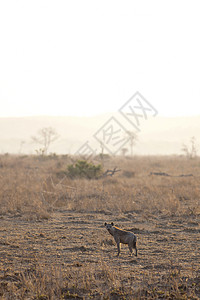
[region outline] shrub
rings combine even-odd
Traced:
[[[99,178],[102,174],[102,168],[101,164],[95,165],[84,160],[78,160],[73,166],[73,164],[68,166],[68,176],[72,178],[78,177],[80,178],[95,179]]]

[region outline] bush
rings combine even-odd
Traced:
[[[72,178],[78,177],[80,178],[95,179],[99,178],[102,174],[102,168],[101,164],[95,165],[84,160],[78,160],[73,166],[73,164],[68,166],[68,176]]]

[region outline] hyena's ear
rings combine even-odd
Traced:
[[[112,221],[111,225],[114,226],[114,223]]]
[[[107,225],[106,221],[104,225],[106,226]]]

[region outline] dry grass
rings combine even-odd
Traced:
[[[0,299],[142,299],[198,299],[200,295],[200,189],[199,181],[200,175],[200,159],[188,160],[183,157],[156,157],[108,158],[103,162],[105,170],[117,167],[122,170],[113,176],[97,180],[71,179],[66,176],[67,166],[75,161],[74,157],[65,156],[41,157],[1,155],[0,160],[0,219],[1,223],[0,236]],[[116,246],[102,224],[112,221],[120,227],[133,231],[138,237],[138,257],[129,257],[127,247],[123,244],[121,257],[115,257],[117,251]],[[172,176],[150,175],[151,172],[164,172]],[[179,177],[184,174],[194,174],[188,177]],[[99,163],[97,158],[92,162]]]

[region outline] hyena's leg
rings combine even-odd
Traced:
[[[117,242],[118,253],[117,256],[119,256],[120,252],[120,242]]]
[[[133,247],[135,250],[135,256],[137,256],[137,252],[136,241],[133,242]]]
[[[132,243],[129,243],[128,246],[131,253],[132,256],[133,248]]]

